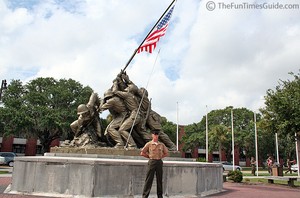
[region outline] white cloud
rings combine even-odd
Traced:
[[[148,87],[149,95],[152,99],[152,108],[170,121],[176,122],[178,104],[179,124],[188,124],[199,121],[206,114],[206,104],[209,110],[224,108],[227,106],[244,107],[257,111],[263,104],[263,98],[268,88],[273,88],[278,84],[278,80],[290,78],[288,72],[299,72],[300,31],[299,10],[285,10],[247,9],[241,10],[217,8],[213,11],[207,11],[206,6],[207,1],[187,0],[177,2],[166,36],[162,38],[153,54],[142,53],[135,56],[127,71],[131,79],[139,86],[145,87],[150,79]],[[156,0],[142,3],[138,0],[124,1],[99,1],[95,0],[77,1],[71,5],[64,5],[56,4],[51,1],[43,1],[29,7],[21,6],[10,9],[5,3],[6,1],[0,0],[0,55],[0,79],[19,79],[26,81],[38,77],[71,78],[91,87],[100,95],[111,86],[112,80],[125,65],[135,49],[171,1],[164,1]],[[155,64],[158,48],[161,51]],[[286,1],[286,3],[298,3],[298,1]],[[221,1],[215,1],[216,5]],[[243,1],[234,0],[238,3]]]

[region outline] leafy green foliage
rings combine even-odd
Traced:
[[[300,73],[297,75],[290,73],[295,79],[291,81],[289,80],[285,81],[281,80],[278,86],[273,90],[269,89],[265,97],[265,101],[266,107],[263,109],[261,109],[267,124],[266,125],[269,129],[273,129],[275,133],[276,132],[281,133],[285,135],[294,136],[294,134],[300,132]]]
[[[278,133],[279,145],[280,145],[279,149],[285,151],[285,157],[290,158],[295,155],[294,151],[295,133],[299,142],[300,138],[300,73],[297,75],[293,73],[289,73],[295,78],[292,80],[285,80],[287,81],[280,80],[279,85],[276,86],[275,90],[269,89],[265,98],[265,103],[266,107],[261,109],[260,110],[263,116],[263,120],[261,126],[268,132],[273,134]]]
[[[185,130],[186,135],[182,137],[181,143],[184,143],[183,150],[186,151],[193,148],[201,146],[200,143],[205,142],[205,127],[204,129],[201,127],[202,125],[198,123],[199,124],[194,123],[193,124],[185,126],[184,130]]]
[[[231,180],[232,180],[237,183],[238,183],[242,182],[243,178],[243,173],[240,171],[237,170],[233,171],[229,171],[228,175],[228,179]]]
[[[172,141],[174,143],[176,142],[177,130],[177,125],[170,121],[168,121],[165,117],[161,117],[161,122],[162,128],[164,132],[165,133],[166,133]]]
[[[206,158],[197,158],[196,161],[199,162],[206,162]]]
[[[210,144],[209,151],[211,152],[215,150],[218,150],[219,152],[219,157],[220,161],[224,160],[225,159],[221,159],[221,154],[222,150],[228,150],[230,143],[231,138],[230,133],[228,130],[228,127],[227,127],[223,125],[216,125],[212,127],[212,129],[209,134],[209,140]]]
[[[231,106],[222,109],[214,110],[208,113],[207,117],[208,121],[209,151],[211,152],[217,150],[220,152],[224,150],[227,156],[227,159],[230,159],[231,155],[232,145],[231,138],[232,140],[231,125],[231,110],[233,110],[234,124],[234,128],[235,144],[241,151],[245,151],[246,157],[254,156],[255,152],[254,142],[255,140],[254,121],[254,113],[246,108],[237,108],[235,109]],[[182,141],[185,145],[184,146],[185,149],[192,149],[196,147],[205,147],[206,131],[206,116],[204,116],[199,123],[194,123],[185,127],[186,136],[183,137]],[[258,122],[261,118],[261,117],[258,113],[257,118]]]
[[[24,85],[18,80],[12,80],[7,89],[3,97],[4,107],[0,109],[0,115],[2,122],[1,127],[6,135],[13,134],[19,137],[38,137],[45,151],[49,150],[50,143],[55,139],[60,138],[64,139],[72,136],[70,128],[70,123],[77,119],[76,109],[79,104],[87,102],[93,90],[89,87],[84,87],[79,83],[71,79],[66,80],[66,79],[55,80],[54,78],[37,78]]]

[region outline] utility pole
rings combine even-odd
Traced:
[[[258,176],[258,140],[257,133],[256,118],[256,114],[254,111],[254,121],[255,135],[255,146],[256,160],[256,176]]]
[[[275,138],[276,152],[276,157],[277,161],[276,159],[278,166],[280,164],[279,159],[279,154],[278,141],[278,135],[279,134],[275,133]]]
[[[208,143],[208,117],[207,108],[207,104],[206,107],[206,162],[208,162],[208,148],[209,150]]]
[[[176,137],[176,146],[178,152],[179,150],[179,123],[178,108],[178,101],[177,103],[177,108],[176,106],[177,112],[177,122]]]
[[[2,93],[4,89],[7,89],[7,84],[6,80],[2,80],[0,92],[0,101],[2,101]]]
[[[232,157],[233,161],[232,159],[233,163],[232,161],[233,165],[233,172],[235,169],[235,152],[234,147],[235,149],[234,144],[234,136],[233,121],[233,109],[231,109],[231,121],[232,135]]]

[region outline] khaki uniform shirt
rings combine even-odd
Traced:
[[[151,141],[147,143],[146,144],[141,151],[148,154],[150,159],[155,159],[157,160],[162,159],[163,155],[168,153],[168,149],[167,148],[164,144],[160,142],[156,143],[156,142]]]

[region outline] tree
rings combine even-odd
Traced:
[[[84,87],[79,83],[71,79],[62,79],[57,81],[53,78],[38,78],[28,82],[24,87],[19,80],[13,80],[8,87],[3,98],[4,106],[1,110],[0,114],[5,121],[4,130],[6,134],[14,134],[22,132],[23,136],[28,137],[36,137],[40,140],[44,152],[48,151],[51,143],[55,139],[60,138],[64,139],[72,136],[70,128],[70,123],[77,119],[76,109],[79,104],[87,102],[93,90],[89,87]]]
[[[231,158],[232,149],[231,132],[231,110],[233,110],[234,126],[235,146],[240,149],[240,155],[244,155],[249,158],[255,155],[255,143],[254,118],[254,114],[252,111],[245,108],[234,108],[231,106],[221,109],[213,110],[207,114],[208,122],[209,146],[210,151],[223,149],[224,150],[228,160]],[[186,135],[182,139],[185,145],[185,149],[192,149],[200,146],[204,147],[205,144],[206,118],[204,115],[200,122],[185,126]],[[259,141],[265,142],[270,139],[269,136],[264,136],[266,139],[259,138]],[[221,144],[219,141],[220,133],[221,128],[224,134],[222,134],[223,138]],[[257,119],[259,122],[261,118],[260,114],[257,114]],[[261,150],[263,156],[264,149]],[[266,145],[264,143],[263,147]]]
[[[181,143],[183,143],[184,144],[183,149],[183,151],[193,150],[193,149],[202,146],[200,145],[206,145],[202,143],[205,142],[205,127],[204,129],[200,126],[203,126],[199,123],[194,123],[190,125],[187,125],[185,128],[185,136],[182,137]]]
[[[262,161],[260,162],[265,162],[265,161],[268,157],[270,154],[274,156],[275,154],[275,138],[274,134],[265,127],[265,122],[263,118],[261,118],[257,123],[258,144],[258,151],[259,155],[258,158]],[[253,155],[254,157],[254,152]],[[264,165],[263,163],[262,165]]]
[[[177,134],[176,132],[177,128],[176,124],[175,124],[172,122],[167,120],[167,118],[163,117],[161,117],[161,123],[163,132],[167,134],[173,143],[177,142],[176,141],[176,134]]]
[[[3,97],[3,100],[5,107],[0,108],[1,128],[3,133],[2,134],[3,136],[7,136],[16,132],[18,132],[21,134],[26,133],[26,129],[30,124],[30,123],[26,114],[23,107],[23,98],[26,92],[20,80],[13,80],[9,86],[7,90],[5,90],[5,93]]]
[[[210,146],[209,151],[212,152],[215,150],[218,150],[219,152],[219,161],[220,161],[224,160],[221,158],[222,152],[222,150],[226,150],[226,149],[230,143],[230,137],[228,129],[229,128],[223,125],[215,125],[209,133],[209,138]]]
[[[265,108],[262,108],[261,111],[263,115],[265,126],[267,129],[273,133],[277,132],[281,137],[288,137],[291,139],[295,139],[295,133],[296,135],[296,141],[298,141],[298,149],[300,153],[300,73],[297,75],[293,73],[289,73],[295,78],[292,80],[280,80],[278,85],[276,86],[275,90],[269,89],[265,98]],[[298,162],[298,167],[300,164],[300,162]]]

